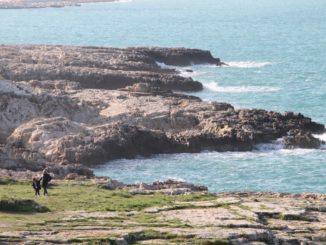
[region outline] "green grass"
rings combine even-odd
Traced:
[[[13,184],[17,184],[20,183],[12,179],[8,178],[0,178],[0,185],[6,185]]]
[[[73,244],[81,244],[98,245],[104,245],[102,244],[111,245],[115,245],[114,239],[108,238],[84,238],[82,239],[78,238],[68,239],[68,243]]]
[[[48,208],[52,211],[77,211],[79,210],[92,212],[93,211],[139,211],[149,207],[158,206],[166,206],[173,205],[175,201],[209,200],[213,200],[214,196],[210,194],[195,194],[176,196],[165,195],[160,193],[149,195],[138,194],[134,195],[124,190],[110,190],[104,189],[89,182],[81,182],[63,181],[52,183],[49,189],[49,196],[42,196],[35,198],[31,183],[25,182],[18,182],[0,179],[0,183],[3,183],[0,189],[0,198],[16,200],[23,200],[34,199],[39,204]]]
[[[313,221],[312,219],[303,215],[297,214],[299,215],[293,214],[278,214],[280,215],[276,215],[274,218],[283,220],[287,220],[302,221]]]
[[[174,244],[179,244],[192,239],[189,235],[185,236],[176,235],[166,232],[154,231],[158,228],[164,228],[168,229],[181,228],[193,229],[194,228],[177,219],[165,220],[160,218],[158,213],[146,213],[144,209],[152,207],[158,207],[167,206],[173,209],[180,209],[194,207],[191,201],[211,201],[216,200],[216,196],[211,194],[194,194],[175,196],[157,193],[158,194],[132,194],[125,190],[109,190],[94,184],[90,181],[52,181],[49,190],[49,196],[45,196],[35,197],[33,189],[30,182],[19,181],[15,181],[8,179],[0,179],[0,232],[32,232],[57,233],[73,231],[81,231],[78,237],[69,236],[64,238],[68,243],[75,244],[114,244],[115,237],[114,229],[122,230],[134,230],[140,227],[146,230],[139,232],[128,232],[129,242],[135,244],[139,241],[154,239],[160,239],[165,240]],[[84,237],[83,229],[93,229],[112,230],[107,237]],[[115,216],[96,216],[96,213],[83,216],[85,213],[79,211],[106,213],[106,211],[115,211]],[[19,239],[14,237],[0,237],[0,243],[5,240],[14,239]],[[44,234],[42,237],[48,239]]]
[[[50,210],[49,209],[41,205],[40,205],[33,200],[24,200],[14,199],[8,198],[10,199],[4,198],[0,198],[0,211],[9,212],[47,212]]]
[[[231,243],[225,240],[221,239],[219,240],[210,240],[198,241],[194,243],[197,245],[227,245],[231,244]]]
[[[149,240],[156,239],[166,240],[166,244],[173,243],[177,241],[179,241],[186,240],[195,236],[191,235],[179,235],[167,232],[162,232],[155,230],[149,229],[139,232],[129,233],[127,238],[126,236],[126,239],[128,244],[138,244],[139,241]]]
[[[259,205],[260,209],[267,210],[271,210],[273,209],[263,204],[261,204]]]

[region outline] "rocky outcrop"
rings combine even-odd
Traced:
[[[163,63],[167,65],[178,66],[188,66],[196,64],[214,64],[219,66],[223,64],[219,58],[214,58],[209,51],[204,51],[196,49],[187,49],[181,48],[183,49],[174,48],[170,49],[154,48],[149,49],[145,48],[141,48],[137,49],[147,54],[158,62]]]
[[[231,104],[214,102],[205,102],[194,96],[173,93],[169,88],[181,88],[185,90],[197,83],[190,78],[186,81],[173,70],[160,68],[155,62],[165,62],[169,64],[187,65],[191,63],[206,62],[219,65],[220,61],[212,57],[209,52],[197,50],[181,49],[140,48],[120,49],[85,47],[48,46],[0,46],[0,74],[7,78],[11,78],[18,81],[0,80],[0,156],[0,168],[10,169],[18,171],[27,170],[37,171],[47,166],[60,177],[72,173],[77,173],[92,176],[91,171],[84,167],[119,158],[132,158],[138,155],[165,153],[198,152],[206,150],[217,151],[251,151],[258,143],[268,143],[285,136],[283,142],[288,147],[319,147],[321,142],[310,135],[325,132],[324,125],[315,122],[299,113],[288,112],[283,114],[276,112],[254,109],[235,109]],[[104,77],[109,73],[115,74],[112,78]],[[157,76],[157,80],[151,80],[150,76]],[[90,89],[96,87],[106,89]]]
[[[306,132],[301,130],[291,130],[287,133],[289,134],[283,138],[283,143],[286,147],[291,149],[296,148],[306,148],[315,149],[320,147],[322,143],[319,139],[315,138],[310,132]]]
[[[149,83],[153,86],[163,89],[179,90],[184,91],[197,91],[203,88],[202,84],[189,77],[182,77],[175,69],[162,69],[156,62],[161,62],[171,65],[183,66],[193,64],[201,64],[205,63],[218,65],[222,64],[219,59],[213,58],[210,52],[194,49],[174,48],[176,49],[158,48],[129,48],[125,49],[92,47],[87,47],[32,45],[0,45],[0,73],[4,78],[17,81],[36,80],[65,80],[77,82],[84,88],[115,89],[123,88],[138,83]]]
[[[162,91],[147,84],[137,84],[119,91],[113,90],[82,89],[76,82],[60,81],[40,81],[18,82],[2,81],[3,88],[0,100],[1,131],[3,147],[0,156],[3,160],[2,168],[19,170],[26,169],[37,171],[47,166],[54,172],[63,175],[73,172],[91,174],[83,167],[118,158],[132,158],[138,155],[144,155],[162,153],[197,152],[205,150],[222,151],[243,151],[252,150],[256,144],[270,142],[286,135],[294,130],[298,130],[307,134],[324,132],[324,126],[314,122],[300,114],[290,113],[284,114],[255,109],[236,109],[229,104],[213,102],[203,102],[197,97],[173,93],[169,91]],[[285,139],[286,145],[297,145],[297,143]]]
[[[195,193],[207,193],[209,189],[205,186],[194,185],[194,184],[182,181],[171,180],[153,182],[152,184],[148,184],[144,183],[128,185],[113,179],[106,177],[97,177],[92,180],[95,184],[101,187],[112,190],[119,189],[123,189],[133,194],[150,194],[161,193],[171,195],[177,195]],[[65,179],[74,179],[78,180],[80,177],[77,175],[71,176],[74,178],[69,178],[71,174]]]

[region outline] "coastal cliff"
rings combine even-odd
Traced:
[[[0,81],[0,144],[0,168],[15,171],[38,171],[48,166],[59,178],[73,172],[83,175],[91,176],[92,172],[88,167],[108,160],[160,153],[198,152],[206,150],[215,151],[251,151],[258,143],[270,143],[278,139],[288,148],[318,148],[323,143],[312,135],[325,132],[325,127],[298,113],[287,112],[281,113],[256,109],[236,109],[230,104],[214,102],[205,102],[197,97],[174,93],[169,89],[186,91],[202,89],[201,83],[181,76],[173,69],[162,69],[156,62],[163,62],[168,65],[210,64],[221,65],[221,61],[215,58],[207,51],[188,49],[140,48],[115,49],[109,48],[30,45],[1,45],[0,50],[0,74],[5,80]]]
[[[157,64],[160,62],[167,65],[186,66],[193,64],[209,64],[222,65],[220,59],[213,58],[209,51],[204,51],[195,49],[175,48],[177,49],[159,48],[128,48],[124,49],[96,47],[57,46],[38,45],[0,45],[0,74],[6,79],[16,81],[41,80],[67,80],[77,82],[83,88],[111,89],[117,89],[132,85],[136,83],[148,83],[152,86],[158,87],[162,89],[168,89],[184,91],[198,91],[203,89],[202,84],[189,77],[182,77],[175,69],[163,69]]]

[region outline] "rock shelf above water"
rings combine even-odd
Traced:
[[[209,64],[222,65],[220,59],[213,57],[209,51],[204,51],[196,49],[192,49],[176,48],[172,49],[162,48],[128,48],[124,49],[96,47],[57,46],[35,45],[0,45],[0,73],[4,78],[17,81],[36,80],[67,80],[77,82],[84,88],[117,89],[137,83],[147,83],[164,89],[168,89],[184,91],[197,91],[203,88],[202,84],[189,77],[188,78],[180,76],[176,70],[170,69],[163,69],[156,63],[159,62],[169,65],[186,66],[193,64]]]
[[[195,90],[201,88],[201,83],[179,76],[176,70],[160,68],[156,62],[162,62],[168,65],[179,65],[184,66],[194,63],[207,63],[222,65],[221,61],[212,57],[208,51],[188,49],[134,48],[123,49],[61,46],[4,45],[0,47],[0,75],[7,80],[0,81],[0,168],[21,171],[25,170],[38,171],[47,166],[56,174],[63,177],[72,172],[91,176],[92,172],[86,167],[114,159],[161,153],[199,152],[204,150],[217,151],[252,151],[256,144],[272,142],[284,136],[283,144],[288,148],[300,147],[307,148],[319,147],[321,143],[311,135],[325,132],[325,126],[315,122],[299,113],[281,113],[256,109],[235,109],[231,104],[214,102],[204,102],[198,97],[174,93],[169,90]]]

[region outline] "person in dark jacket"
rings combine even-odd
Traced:
[[[48,185],[52,178],[50,174],[48,172],[46,168],[43,172],[43,174],[41,179],[42,187],[44,191],[44,195],[48,195],[48,190],[47,192]]]
[[[41,180],[38,178],[34,177],[32,181],[33,181],[32,186],[34,188],[35,192],[35,196],[40,196],[41,184]]]

